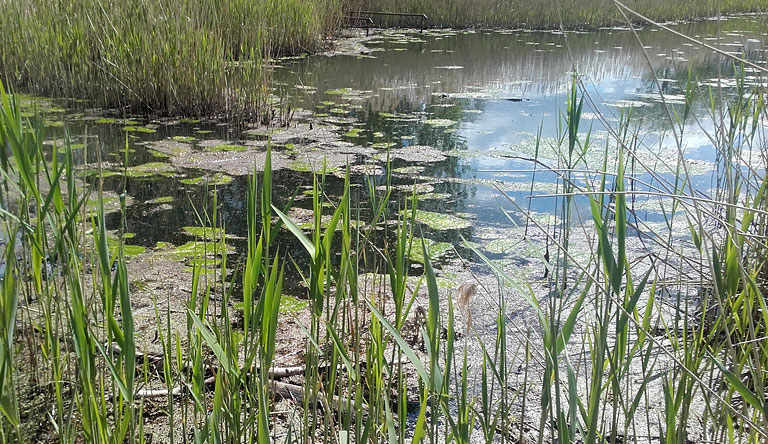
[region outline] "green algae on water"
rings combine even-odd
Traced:
[[[220,186],[228,185],[230,183],[234,180],[233,177],[227,175],[222,173],[215,173],[211,175],[206,175],[198,177],[186,179],[182,179],[180,182],[184,184],[191,185],[199,185]]]
[[[203,241],[191,241],[171,249],[164,249],[164,253],[178,260],[194,259],[213,254],[214,252],[221,253],[218,243],[207,243]],[[227,246],[227,253],[232,252],[231,247]]]
[[[280,303],[279,310],[281,314],[295,314],[303,311],[307,309],[308,305],[308,301],[299,299],[293,296],[283,295],[281,298]]]
[[[145,247],[137,245],[133,245],[123,244],[123,250],[126,257],[134,257],[144,253],[147,249]],[[117,255],[119,244],[119,240],[115,237],[111,236],[107,236],[107,244],[110,251],[110,255],[115,256]],[[130,233],[127,233],[122,237],[127,238],[131,238]]]
[[[148,134],[157,132],[156,131],[156,130],[152,128],[141,126],[134,126],[128,125],[130,126],[124,126],[123,129],[126,132],[128,132],[148,133]]]
[[[423,239],[431,261],[435,261],[440,259],[452,250],[452,244],[445,242],[437,242],[427,238]],[[425,261],[421,242],[415,241],[417,242],[413,242],[408,254],[408,258],[413,262],[424,264]]]
[[[408,167],[404,167],[396,168],[392,170],[394,173],[407,175],[420,174],[426,169],[422,166],[406,166]]]
[[[300,172],[311,172],[312,170],[312,166],[310,163],[298,160],[294,160],[288,165],[288,169],[293,171]]]
[[[170,158],[170,155],[167,154],[159,151],[155,149],[148,149],[147,151],[153,156],[157,158]]]
[[[210,240],[219,239],[224,235],[224,230],[220,228],[207,227],[195,226],[186,226],[182,228],[183,232],[188,235],[193,237]]]
[[[99,177],[106,178],[119,175],[121,174],[119,172],[110,170],[93,168],[94,169],[88,169],[84,171],[84,175],[91,177]]]
[[[245,151],[249,148],[243,145],[238,145],[220,144],[222,145],[217,145],[209,147],[204,148],[205,151],[212,152],[219,152],[240,151]]]
[[[516,250],[520,248],[520,241],[511,239],[495,239],[483,245],[483,249],[489,253],[494,254],[505,254]]]
[[[352,128],[343,135],[346,137],[353,138],[357,138],[362,136],[362,134],[360,134],[366,130],[359,128]]]
[[[128,178],[146,178],[155,177],[161,175],[169,175],[174,171],[174,167],[171,164],[162,162],[152,162],[127,168],[125,173]]]
[[[424,124],[429,126],[441,128],[449,127],[454,125],[458,122],[452,120],[446,119],[429,119],[424,121]]]
[[[465,219],[453,215],[421,210],[415,210],[415,220],[420,223],[426,225],[431,229],[440,231],[447,230],[465,229],[471,227],[471,222]]]
[[[384,149],[393,147],[397,145],[397,143],[389,142],[378,142],[373,144],[372,143],[371,147],[377,149]]]
[[[353,90],[350,88],[339,88],[337,89],[326,90],[324,94],[331,95],[343,95],[350,94]],[[323,102],[321,103],[325,104],[327,103]]]
[[[161,196],[163,197],[158,197],[149,201],[148,202],[148,203],[152,204],[156,204],[171,203],[175,201],[174,197],[170,196]]]
[[[453,196],[452,195],[448,193],[426,193],[422,194],[418,194],[417,198],[418,198],[419,201],[432,200],[445,200],[449,199]]]

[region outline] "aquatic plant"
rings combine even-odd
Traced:
[[[216,1],[167,0],[130,2],[87,0],[80,2],[25,0],[0,3],[0,25],[4,31],[0,37],[0,76],[15,87],[46,96],[83,99],[95,106],[120,109],[124,111],[164,115],[225,116],[232,118],[260,117],[265,111],[269,76],[264,66],[264,57],[312,49],[320,42],[320,37],[339,24],[342,8],[340,0]],[[130,130],[150,131],[139,127]]]
[[[433,27],[473,28],[478,27],[501,28],[556,29],[562,26],[567,29],[597,29],[601,27],[626,25],[626,21],[612,0],[601,0],[586,2],[579,0],[560,0],[556,1],[538,0],[531,1],[515,0],[426,0],[351,0],[349,8],[354,11],[375,11],[426,14],[429,18],[425,25]],[[764,11],[767,5],[763,0],[685,0],[670,2],[659,0],[647,0],[640,2],[628,2],[629,6],[646,16],[659,21],[708,18],[721,14]],[[421,26],[418,18],[374,16],[377,25],[415,27]]]

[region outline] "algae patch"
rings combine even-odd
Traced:
[[[214,174],[181,180],[180,182],[184,184],[191,185],[201,185],[218,186],[222,186],[230,184],[234,180],[231,176],[221,173],[214,173]]]
[[[464,229],[471,227],[471,222],[465,219],[453,215],[421,210],[415,210],[415,220],[420,223],[426,225],[430,228],[437,231]]]
[[[241,145],[235,145],[224,144],[220,145],[217,145],[203,148],[205,151],[212,152],[218,152],[239,151],[244,151],[248,150],[248,147]]]
[[[174,168],[171,164],[162,162],[152,162],[127,168],[125,173],[127,177],[140,179],[141,178],[148,178],[158,176],[158,175],[167,176],[173,173]]]
[[[450,252],[453,248],[451,244],[446,242],[437,242],[430,239],[423,239],[428,255],[432,261],[438,260]],[[425,260],[423,252],[423,248],[421,242],[414,241],[412,244],[407,257],[413,262],[424,264]]]
[[[457,122],[452,120],[446,119],[429,119],[424,121],[424,124],[428,126],[436,127],[441,128],[450,127],[456,124]]]
[[[152,204],[158,204],[171,203],[175,201],[174,197],[170,196],[161,196],[163,197],[158,197],[154,199],[148,201],[147,203]]]
[[[203,239],[212,240],[220,239],[224,234],[224,230],[220,228],[207,227],[195,226],[186,226],[182,228],[184,233],[190,236]]]

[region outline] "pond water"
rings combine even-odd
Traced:
[[[508,157],[534,157],[537,135],[541,131],[539,158],[551,167],[558,167],[559,149],[554,146],[563,131],[565,108],[575,66],[590,94],[581,123],[582,139],[591,128],[592,147],[587,161],[600,169],[607,131],[596,115],[601,112],[615,128],[621,113],[632,109],[632,122],[641,128],[647,165],[658,173],[674,175],[678,153],[654,78],[658,79],[667,101],[681,110],[689,72],[702,88],[733,85],[733,61],[656,28],[640,29],[637,37],[627,29],[608,29],[595,33],[574,33],[510,31],[482,32],[441,31],[413,32],[388,31],[365,42],[369,50],[359,56],[314,57],[284,62],[275,77],[295,103],[322,114],[351,116],[354,120],[349,140],[366,145],[382,141],[405,147],[413,145],[436,147],[451,159],[431,165],[420,176],[439,179],[459,179],[459,192],[445,180],[436,189],[462,198],[454,210],[472,212],[483,222],[509,222],[495,209],[498,191],[486,185],[491,181],[505,181],[501,188],[520,200],[529,193],[530,180],[533,163]],[[758,63],[765,64],[763,41],[767,35],[761,18],[744,18],[673,26],[677,30]],[[704,130],[711,132],[712,123],[702,100],[693,103],[701,126],[690,125],[684,140],[685,158],[698,160],[692,168],[698,187],[708,190],[717,159]],[[555,175],[538,172],[534,192],[555,192]],[[533,211],[552,211],[551,199],[534,200]],[[763,79],[747,67],[746,86],[757,84]]]
[[[678,151],[654,79],[658,79],[666,98],[678,111],[682,109],[687,80],[694,77],[702,88],[724,86],[725,95],[734,93],[734,62],[662,30],[645,27],[635,35],[628,29],[606,29],[598,32],[572,33],[516,31],[377,31],[361,43],[365,46],[354,54],[299,57],[277,60],[273,72],[276,96],[298,113],[290,125],[314,125],[305,133],[274,129],[276,164],[282,168],[274,173],[276,200],[282,204],[299,188],[297,207],[310,208],[304,192],[312,183],[310,170],[326,157],[336,168],[348,161],[359,166],[352,180],[361,183],[365,172],[379,173],[373,179],[381,185],[388,149],[392,160],[393,183],[403,188],[396,202],[402,202],[416,183],[425,233],[430,239],[458,245],[462,236],[481,245],[490,253],[509,252],[502,235],[488,235],[512,224],[501,208],[513,209],[499,194],[496,186],[551,225],[556,198],[528,199],[528,195],[557,193],[557,176],[526,159],[536,156],[545,165],[555,168],[562,165],[559,139],[564,130],[564,113],[575,66],[589,94],[580,125],[582,141],[589,131],[592,145],[585,155],[587,169],[601,169],[608,132],[596,114],[602,113],[613,128],[629,110],[642,139],[637,155],[646,162],[632,170],[637,178],[651,180],[643,168],[650,168],[672,181],[677,167]],[[246,232],[245,195],[252,163],[264,149],[264,129],[246,129],[195,121],[155,121],[112,119],[92,110],[68,112],[40,101],[50,140],[65,137],[64,125],[76,144],[87,145],[88,161],[108,162],[105,189],[118,191],[124,186],[131,201],[126,215],[131,244],[154,247],[161,241],[181,245],[195,238],[185,227],[201,226],[200,211],[211,201],[209,186],[217,184],[219,209],[236,250],[243,251]],[[764,65],[765,19],[750,16],[726,20],[673,25],[676,30]],[[713,127],[706,100],[696,99],[692,106],[697,119],[686,128],[683,147],[696,187],[705,192],[713,187],[719,160],[706,133]],[[650,222],[664,220],[658,205],[648,200],[634,202],[641,217]],[[755,70],[746,68],[745,83],[748,87],[762,81]],[[332,191],[340,188],[344,180],[333,175],[327,179]],[[113,212],[108,221],[110,229],[119,226],[120,216]],[[127,160],[129,174],[125,178],[120,165]],[[359,201],[366,202],[364,187],[360,188]],[[609,170],[616,158],[610,151]]]

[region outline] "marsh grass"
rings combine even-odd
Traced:
[[[269,74],[264,62],[267,57],[283,54],[311,51],[320,43],[321,37],[337,26],[341,9],[340,0],[212,1],[165,0],[154,2],[141,0],[123,1],[88,0],[83,2],[26,0],[0,3],[0,25],[4,30],[0,38],[0,76],[5,82],[28,93],[83,100],[94,106],[119,109],[127,113],[145,113],[163,115],[222,116],[232,118],[257,118],[265,114],[269,93]]]
[[[586,2],[578,0],[562,0],[558,1],[538,0],[532,1],[510,0],[499,1],[487,0],[409,1],[389,0],[352,0],[351,10],[364,11],[401,12],[425,14],[429,17],[428,26],[466,28],[501,28],[556,29],[562,24],[566,29],[595,29],[605,26],[626,25],[625,20],[611,0],[602,0]],[[628,6],[648,17],[660,21],[707,18],[722,14],[764,11],[767,5],[763,0],[686,0],[671,2],[660,0],[626,2]],[[392,17],[374,17],[377,25],[416,27],[420,24],[412,18]]]
[[[400,12],[426,14],[429,18],[427,25],[431,27],[488,28],[558,29],[562,24],[565,29],[595,29],[609,26],[626,25],[624,18],[611,0],[584,1],[578,0],[551,1],[547,0],[524,1],[520,0],[448,0],[444,1],[398,0],[352,0],[350,8],[354,11]],[[764,11],[768,5],[762,0],[685,0],[670,2],[660,0],[626,1],[627,6],[648,17],[660,21],[709,18],[722,14]],[[377,25],[392,26],[418,27],[419,23],[412,18],[392,17],[374,17]]]
[[[271,93],[269,59],[276,56],[312,52],[324,44],[323,38],[345,25],[343,17],[351,11],[370,10],[427,13],[430,26],[523,28],[596,28],[624,23],[621,13],[609,0],[587,2],[575,0],[522,2],[518,0],[454,0],[445,2],[341,0],[237,0],[223,2],[212,0],[195,1],[191,0],[87,0],[75,2],[63,0],[22,0],[0,2],[0,77],[6,83],[26,93],[88,102],[90,106],[120,110],[123,114],[178,115],[254,120],[272,118],[276,99]],[[765,0],[675,1],[652,0],[628,4],[656,21],[710,17],[720,13],[763,11],[768,5]],[[379,24],[385,26],[417,26],[412,21],[384,18]]]
[[[583,111],[595,105],[576,74],[560,121],[559,158],[554,170],[561,171],[555,212],[561,222],[547,228],[518,205],[514,208],[546,239],[551,255],[537,257],[548,269],[544,284],[513,276],[469,242],[467,246],[499,284],[489,291],[486,281],[466,284],[455,297],[441,290],[418,219],[418,198],[393,198],[389,167],[383,178],[368,177],[361,186],[354,186],[347,171],[341,195],[328,196],[325,171],[312,172],[312,227],[303,231],[287,215],[294,202],[273,202],[269,147],[264,174],[252,177],[245,197],[248,231],[245,259],[233,264],[227,254],[226,220],[219,214],[215,188],[195,207],[200,224],[221,236],[200,235],[204,254],[194,264],[181,327],[172,324],[170,302],[164,312],[156,300],[153,314],[161,353],[153,357],[138,350],[127,258],[121,234],[114,249],[108,243],[100,181],[89,187],[75,168],[71,145],[44,147],[41,127],[23,119],[17,97],[0,90],[0,135],[3,139],[1,193],[5,267],[0,304],[0,442],[25,442],[45,430],[52,441],[105,443],[146,442],[151,419],[143,415],[153,402],[161,405],[169,442],[430,442],[666,442],[765,442],[768,428],[768,339],[768,308],[764,296],[768,181],[765,177],[764,89],[744,87],[743,66],[731,64],[739,84],[734,94],[722,95],[689,81],[685,106],[667,109],[679,155],[675,178],[655,173],[634,154],[642,139],[630,112],[622,114],[605,147],[602,171],[585,164],[591,137],[580,124]],[[695,96],[708,98],[710,116],[718,123],[710,137],[720,156],[713,194],[694,188],[682,150]],[[287,315],[299,326],[305,345],[299,385],[285,382],[275,364],[278,327]],[[668,233],[653,233],[632,212],[632,199],[645,194],[662,197]],[[280,311],[286,268],[296,268],[308,307],[304,317]],[[494,310],[491,341],[468,321],[458,329],[457,312],[468,319],[480,297],[489,299]],[[521,326],[509,319],[510,301],[525,300],[536,323]],[[29,409],[18,399],[42,391],[51,402],[42,412]],[[414,276],[408,253],[420,248],[424,271]],[[579,238],[590,245],[588,261],[573,256]],[[699,298],[668,300],[672,291],[698,293]],[[671,228],[682,219],[690,236],[672,235]],[[585,199],[591,221],[580,220],[577,206]],[[640,167],[654,178],[651,185],[637,177],[632,170]],[[288,250],[282,242],[285,233],[296,239],[299,249]],[[288,401],[289,413],[275,411],[275,398]],[[93,215],[83,205],[95,197],[101,204]],[[638,239],[653,240],[651,252],[637,248]],[[161,384],[163,392],[146,391],[149,383]],[[406,337],[411,325],[421,341]],[[230,309],[242,301],[242,313]]]

